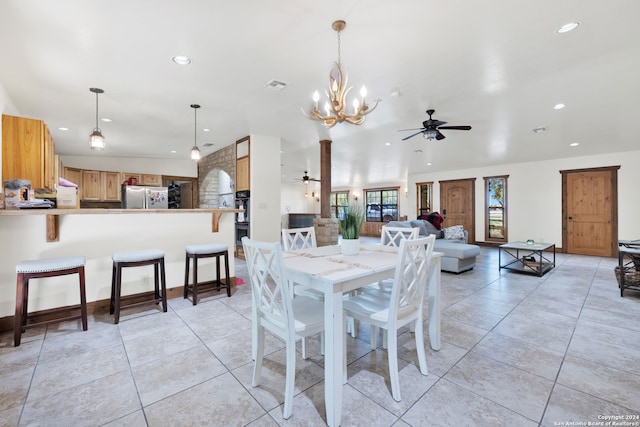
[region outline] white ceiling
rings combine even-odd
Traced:
[[[404,182],[408,173],[471,168],[489,165],[637,150],[640,136],[638,96],[640,92],[640,0],[523,0],[334,0],[316,1],[270,0],[219,1],[203,0],[160,1],[100,0],[3,0],[0,4],[0,82],[22,116],[44,119],[53,133],[57,152],[64,155],[187,158],[194,141],[194,114],[189,104],[199,103],[197,141],[205,156],[249,134],[281,136],[283,182],[301,177],[306,169],[313,178],[319,175],[319,139],[332,139],[334,187]],[[342,66],[356,90],[366,83],[369,100],[380,99],[380,104],[362,126],[340,124],[329,130],[301,115],[301,107],[310,110],[313,90],[324,92],[333,62],[337,60],[337,35],[330,27],[335,19],[345,19],[348,25],[342,34]],[[402,143],[399,129],[420,128],[429,107],[437,110],[433,117],[453,125],[472,125],[472,131],[444,130],[445,141],[427,141],[418,136]],[[95,96],[88,88],[101,87],[99,115],[114,120],[100,125],[108,146],[104,152],[90,152],[87,139],[95,124]],[[577,30],[557,35],[556,29],[570,21],[581,21]],[[170,61],[174,55],[189,55],[193,63],[183,68]],[[264,86],[272,78],[290,84],[281,92]],[[553,110],[556,103],[566,103],[566,109]],[[547,132],[533,133],[536,127],[547,127]]]

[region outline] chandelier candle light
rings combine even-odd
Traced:
[[[191,150],[191,160],[198,161],[201,157],[200,152],[197,146],[197,111],[200,107],[200,105],[196,104],[191,104],[190,107],[194,109],[194,145]]]
[[[326,113],[323,116],[318,109],[318,102],[320,99],[319,91],[315,91],[313,95],[314,107],[311,113],[307,114],[303,109],[302,111],[305,116],[312,120],[322,121],[325,127],[330,128],[337,124],[345,121],[350,124],[359,125],[363,123],[366,115],[373,111],[377,106],[379,101],[377,99],[374,106],[370,110],[365,101],[367,93],[365,86],[363,85],[360,92],[361,100],[354,98],[353,103],[353,113],[350,114],[346,112],[346,96],[353,87],[348,87],[348,76],[343,80],[341,65],[340,35],[342,30],[346,27],[346,22],[342,20],[333,22],[332,27],[338,34],[338,59],[331,71],[329,77],[329,88],[324,90],[329,101],[325,103],[324,108]]]
[[[89,88],[90,91],[96,94],[96,125],[91,134],[90,133],[89,145],[92,150],[104,150],[105,146],[104,137],[101,133],[101,131],[98,126],[98,94],[104,93],[104,90],[97,88]]]

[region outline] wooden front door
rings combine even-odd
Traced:
[[[567,253],[576,254],[612,257],[617,255],[617,171],[618,167],[589,169],[567,171],[561,171],[563,179],[563,246]]]
[[[469,243],[475,243],[475,178],[469,179],[446,181],[440,181],[440,213],[444,219],[443,227],[447,227],[455,225],[463,225],[465,230],[467,230],[469,235]]]

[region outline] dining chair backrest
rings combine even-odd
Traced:
[[[285,251],[288,251],[301,249],[314,248],[317,246],[316,241],[315,231],[314,227],[303,227],[305,228],[282,229],[283,246]]]
[[[419,230],[417,227],[411,228],[405,227],[401,227],[383,226],[381,232],[381,244],[386,246],[390,246],[399,247],[402,240],[411,239],[417,239],[419,236]]]
[[[242,243],[252,289],[253,303],[260,320],[273,328],[283,331],[285,335],[291,335],[291,340],[295,336],[294,321],[291,298],[291,285],[285,275],[282,253],[282,249],[279,243],[268,243],[252,240],[247,237],[242,237]]]
[[[435,240],[435,234],[430,236],[411,240],[407,239],[401,241],[391,295],[389,311],[389,323],[399,322],[404,324],[402,320],[408,318],[415,318],[416,313],[421,312],[428,278],[429,269]]]

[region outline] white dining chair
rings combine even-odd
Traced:
[[[435,236],[431,236],[410,240],[405,239],[400,242],[398,257],[391,294],[381,291],[377,293],[362,293],[347,299],[342,303],[346,315],[355,319],[385,330],[388,344],[388,355],[392,397],[397,401],[401,400],[399,381],[397,345],[397,335],[400,328],[415,321],[415,341],[418,357],[420,371],[422,375],[428,375],[428,370],[424,345],[423,326],[423,307],[424,295],[428,280],[429,265],[431,261]]]
[[[302,227],[304,228],[282,229],[282,235],[283,247],[285,251],[300,250],[318,247],[317,246],[314,227]],[[324,297],[322,293],[318,291],[302,285],[293,283],[293,294],[313,298],[323,302]],[[303,359],[307,359],[306,343],[306,339],[302,337],[302,355]],[[324,354],[324,334],[321,335],[321,354]]]
[[[310,227],[289,229],[282,229],[283,246],[285,251],[313,248],[317,246],[314,226]]]
[[[315,299],[301,296],[292,299],[291,284],[285,273],[281,245],[277,243],[268,243],[260,242],[244,237],[242,242],[252,289],[252,294],[257,332],[253,345],[256,350],[256,355],[251,386],[255,387],[260,384],[264,352],[265,329],[284,340],[286,344],[286,368],[283,418],[288,419],[292,414],[292,403],[294,390],[296,353],[295,344],[297,338],[315,335],[324,331],[324,310],[323,303]]]
[[[419,237],[419,227],[408,228],[410,227],[401,227],[383,226],[381,230],[381,244],[387,246],[399,247],[401,241],[408,239],[415,239]]]

